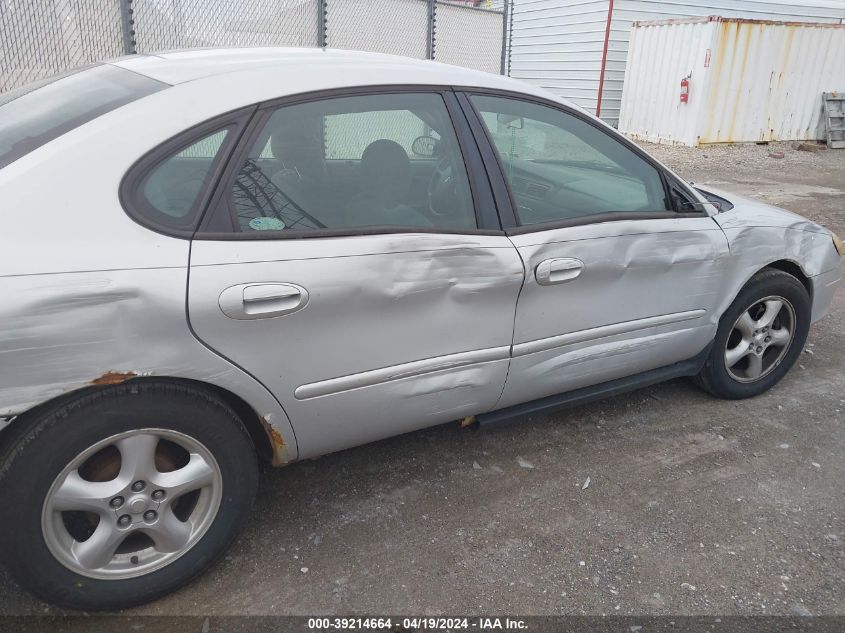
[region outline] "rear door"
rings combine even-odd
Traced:
[[[517,305],[511,369],[499,408],[651,370],[689,359],[705,348],[715,335],[720,278],[729,252],[724,234],[691,192],[679,182],[669,182],[662,170],[628,142],[584,116],[554,104],[508,95],[479,94],[462,96],[462,103],[497,151],[499,167],[509,188],[515,213],[502,221],[513,225],[507,230],[525,265],[526,280]]]
[[[191,250],[188,308],[191,325],[199,339],[255,376],[279,398],[294,427],[301,457],[307,457],[491,409],[499,397],[507,374],[517,296],[524,278],[520,255],[500,229],[491,193],[474,146],[458,140],[467,129],[454,127],[453,119],[463,116],[451,92],[418,89],[352,91],[278,103],[260,110],[223,178]]]

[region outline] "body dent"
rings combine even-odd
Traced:
[[[195,339],[189,330],[184,311],[184,297],[187,280],[187,269],[157,269],[57,274],[41,276],[14,276],[0,278],[0,295],[16,298],[0,309],[0,417],[15,416],[52,399],[85,388],[109,385],[144,376],[184,378],[215,386],[235,394],[249,404],[268,426],[268,439],[273,440],[276,462],[288,462],[297,458],[296,443],[292,428],[281,405],[260,383]]]

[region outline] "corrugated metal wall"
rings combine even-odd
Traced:
[[[599,74],[607,13],[608,0],[515,0],[513,7],[511,45],[510,76],[537,84],[571,100],[592,112],[596,110]]]
[[[698,144],[699,126],[708,100],[706,90],[715,31],[719,23],[705,19],[674,24],[642,23],[632,29],[629,47],[625,89],[618,126],[620,131],[637,140],[694,146]],[[680,79],[688,76],[691,84],[688,103],[680,103]]]
[[[591,112],[596,111],[600,69],[609,0],[514,0],[513,28],[511,58],[511,76],[533,82],[572,100]],[[756,19],[820,22],[837,22],[845,20],[845,0],[808,0],[804,2],[780,0],[660,0],[614,0],[601,111],[603,119],[614,125],[618,122],[631,25],[635,21],[640,21],[715,15]]]
[[[656,142],[685,144],[798,140],[816,140],[824,137],[822,93],[845,89],[845,25],[699,18],[695,19],[637,23],[632,30],[619,130],[634,138]],[[680,102],[680,79],[689,77],[688,103]]]
[[[845,26],[808,26],[724,22],[719,24],[715,35],[708,93],[699,133],[699,143],[781,140],[812,140],[824,138],[821,92],[845,90]]]

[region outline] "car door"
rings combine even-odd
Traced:
[[[517,305],[513,344],[513,359],[500,408],[628,376],[687,360],[704,350],[716,333],[719,281],[728,257],[728,240],[697,197],[627,141],[586,116],[553,103],[499,94],[473,94],[460,97],[478,131],[485,134],[509,189],[514,215],[502,221],[512,225],[507,231],[526,267],[526,280]]]
[[[308,457],[488,410],[499,399],[507,372],[517,296],[524,278],[520,255],[500,229],[490,188],[475,149],[458,138],[469,134],[464,125],[454,128],[453,118],[463,116],[452,92],[416,88],[338,92],[262,106],[234,155],[191,247],[188,315],[195,334],[209,346],[256,377],[276,395],[294,426],[300,457]],[[426,194],[421,202],[417,181],[427,171]]]

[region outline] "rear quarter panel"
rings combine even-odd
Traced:
[[[147,376],[186,378],[222,387],[238,395],[251,405],[266,423],[278,432],[274,442],[275,460],[282,463],[296,459],[296,442],[285,412],[269,392],[241,369],[214,353],[198,341],[189,330],[185,316],[186,267],[137,270],[98,271],[7,277],[0,278],[0,296],[16,298],[0,307],[0,417],[11,417],[58,396],[86,387],[101,386]]]
[[[213,102],[194,103],[188,95],[169,88],[80,126],[25,156],[0,171],[0,298],[0,418],[8,419],[50,399],[81,388],[137,376],[169,376],[203,381],[227,389],[243,398],[276,432],[276,461],[285,462],[297,458],[296,442],[285,412],[272,395],[248,373],[206,348],[190,332],[185,309],[190,242],[156,233],[136,224],[123,212],[118,189],[123,176],[142,155],[171,136],[220,112]]]

